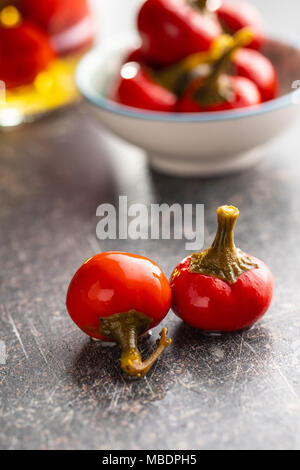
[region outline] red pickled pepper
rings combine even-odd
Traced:
[[[143,362],[137,347],[137,338],[151,328],[157,326],[167,314],[171,305],[171,290],[167,279],[159,267],[149,259],[136,255],[118,252],[109,252],[97,255],[85,262],[76,273],[71,282],[68,290],[66,303],[69,314],[78,327],[90,337],[107,341],[115,341],[119,343],[122,349],[121,366],[126,373],[140,378],[146,374],[171,341],[167,339],[167,328],[162,330],[156,350]]]
[[[60,56],[71,53],[83,48],[91,45],[93,41],[94,29],[90,15],[88,0],[19,0],[19,4],[23,15],[29,21],[33,22],[46,32],[51,38],[52,44],[56,51]]]
[[[255,6],[246,2],[226,2],[221,2],[221,5],[216,12],[220,22],[224,28],[226,33],[233,34],[246,27],[250,27],[254,34],[254,37],[248,47],[259,50],[263,46],[265,39],[264,26],[262,16]]]
[[[262,317],[268,309],[272,300],[274,283],[272,274],[268,267],[259,259],[243,252],[234,245],[234,229],[239,213],[238,209],[232,206],[223,206],[218,209],[218,230],[214,242],[209,249],[192,255],[183,260],[175,269],[172,275],[170,283],[173,297],[172,306],[174,312],[190,326],[206,331],[229,332],[244,329],[250,327]]]
[[[3,80],[7,89],[29,84],[36,78],[36,76],[48,66],[55,56],[48,37],[45,33],[33,24],[22,19],[21,15],[15,7],[7,6],[0,13],[0,79]]]
[[[89,9],[87,0],[18,0],[20,10],[26,19],[35,23],[51,35],[59,33],[72,26],[81,20],[89,13]]]
[[[139,11],[138,18],[138,29],[142,39],[142,44],[141,51],[147,62],[155,66],[168,66],[180,61],[189,55],[198,52],[207,51],[211,46],[213,42],[221,33],[221,29],[219,24],[215,19],[193,7],[185,0],[146,0]]]
[[[228,36],[222,36],[222,41],[224,45],[217,57],[212,59],[208,64],[210,69],[210,73],[206,74],[205,78],[196,78],[189,83],[184,92],[178,104],[177,111],[184,112],[197,112],[220,111],[235,109],[258,105],[263,101],[257,85],[247,77],[227,75],[236,54],[245,43],[247,44],[252,37],[252,32],[246,29],[238,32],[233,39]]]
[[[279,82],[276,70],[270,60],[258,51],[247,48],[242,48],[236,52],[233,62],[236,74],[247,78],[255,83],[259,90],[263,101],[268,101],[274,99],[278,95]]]
[[[236,77],[227,75],[222,77],[223,79],[224,87],[229,89],[230,91],[227,99],[220,99],[210,103],[206,101],[202,102],[196,98],[197,92],[201,89],[203,81],[198,84],[197,82],[193,82],[188,88],[184,95],[178,104],[178,111],[184,113],[222,111],[238,109],[257,105],[261,103],[261,96],[258,89],[254,83],[248,79],[243,77]]]
[[[175,94],[156,83],[149,74],[146,67],[142,64],[132,62],[124,65],[121,70],[120,75],[114,88],[111,97],[115,101],[124,105],[142,109],[165,112],[174,112],[177,102],[177,98]]]

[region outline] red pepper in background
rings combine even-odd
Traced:
[[[55,55],[50,43],[47,35],[37,27],[29,22],[23,21],[11,27],[6,27],[0,24],[0,80],[4,81],[7,89],[29,84],[33,82],[37,75],[47,67],[53,59]]]
[[[209,102],[209,95],[205,93],[202,100],[200,95],[198,100],[196,94],[202,91],[202,85],[198,85],[197,81],[190,85],[181,99],[178,104],[178,111],[183,113],[223,111],[237,109],[257,105],[261,103],[261,97],[258,89],[254,83],[246,78],[242,77],[236,77],[225,75],[220,79],[223,81],[224,87],[229,90],[227,98],[218,97]]]
[[[269,307],[273,296],[273,277],[268,267],[260,260],[237,249],[234,243],[234,228],[240,211],[232,206],[223,206],[218,209],[218,229],[215,240],[209,249],[188,257],[180,263],[174,271],[171,278],[171,284],[173,299],[173,311],[188,324],[193,327],[206,331],[227,332],[240,330],[251,326],[263,316]]]
[[[245,29],[239,32],[232,38],[228,36],[223,36],[219,46],[221,49],[216,58],[211,60],[208,64],[210,71],[204,78],[200,77],[196,78],[190,82],[183,94],[178,104],[178,112],[194,112],[221,111],[242,108],[257,105],[262,102],[260,91],[254,82],[249,79],[244,77],[227,75],[227,71],[230,67],[233,59],[245,42],[248,43],[252,36],[250,32]],[[224,40],[224,46],[221,45]]]
[[[71,27],[88,15],[89,11],[87,0],[19,0],[19,8],[25,18],[37,24],[51,35],[59,33]]]
[[[87,0],[18,0],[20,9],[24,18],[38,25],[51,36],[55,50],[60,54],[64,54],[72,52],[91,44],[93,39],[93,26],[91,21],[89,8]],[[77,28],[73,31],[71,28]]]
[[[163,329],[156,350],[143,363],[137,347],[137,338],[151,328],[157,326],[168,313],[171,303],[171,290],[167,279],[159,267],[149,259],[128,253],[110,252],[97,255],[85,262],[77,272],[71,282],[68,291],[66,303],[69,314],[80,329],[93,338],[109,341],[115,341],[119,343],[122,350],[121,367],[129,375],[141,377],[146,374],[171,341],[166,339],[167,329]]]
[[[146,0],[142,6],[138,16],[138,27],[142,40],[142,51],[144,56],[148,63],[154,66],[168,66],[180,61],[189,55],[197,52],[206,51],[210,48],[213,42],[221,33],[221,29],[219,23],[208,15],[202,13],[188,4],[185,0]]]
[[[216,13],[226,33],[233,34],[246,27],[250,27],[254,33],[254,37],[251,43],[248,47],[255,49],[260,49],[263,45],[265,38],[263,19],[260,13],[254,5],[244,2],[226,2],[221,4]]]
[[[165,88],[155,83],[155,82],[148,73],[146,68],[141,64],[131,62],[123,66],[116,86],[111,97],[115,101],[124,105],[147,110],[167,112],[174,112],[177,102],[177,96]]]
[[[270,60],[259,52],[248,48],[244,48],[237,51],[233,60],[233,63],[235,67],[236,74],[247,78],[253,81],[257,86],[260,92],[263,101],[268,101],[276,98],[278,91],[278,84],[279,82],[276,70]]]

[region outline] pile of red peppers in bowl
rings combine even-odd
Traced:
[[[171,342],[167,337],[168,331],[166,327],[162,329],[156,348],[150,356],[143,361],[138,348],[138,341],[150,328],[158,326],[167,315],[171,307],[176,315],[193,328],[212,333],[228,333],[250,328],[266,313],[271,303],[273,294],[273,276],[268,267],[259,259],[237,248],[234,241],[234,230],[240,212],[236,207],[226,205],[217,208],[218,229],[214,240],[210,248],[189,256],[179,263],[173,272],[169,283],[163,272],[156,263],[144,257],[128,253],[116,252],[102,253],[91,258],[84,263],[75,274],[69,286],[66,303],[68,311],[72,319],[83,332],[94,339],[118,343],[121,349],[121,368],[128,375],[139,378],[144,377]]]
[[[146,110],[171,113],[193,113],[230,110],[254,106],[273,99],[278,95],[278,76],[273,64],[262,52],[265,39],[264,25],[260,14],[254,6],[245,2],[235,3],[222,1],[217,8],[210,8],[210,2],[206,0],[145,0],[138,14],[137,25],[141,43],[139,47],[129,52],[120,70],[110,95],[111,99],[123,105]]]

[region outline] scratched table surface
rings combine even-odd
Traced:
[[[5,449],[295,449],[300,449],[300,250],[299,246],[300,150],[299,128],[294,128],[267,149],[265,161],[252,170],[224,178],[181,180],[160,175],[148,169],[144,153],[112,137],[94,123],[82,105],[48,119],[0,136],[0,221],[1,233],[0,256],[1,261],[0,282],[0,346],[6,346],[6,364],[0,365],[0,448]],[[238,245],[266,261],[274,272],[276,285],[274,301],[268,314],[255,328],[247,332],[220,337],[207,337],[185,325],[171,312],[164,322],[169,328],[173,343],[144,380],[138,381],[126,377],[119,371],[119,347],[106,348],[89,340],[72,322],[66,313],[65,298],[68,282],[80,264],[96,252],[118,249],[143,254],[158,262],[168,275],[180,259],[186,255],[184,241],[99,241],[96,237],[96,207],[103,202],[117,204],[119,195],[127,195],[129,203],[205,203],[206,245],[211,241],[216,227],[215,207],[224,203],[236,204],[241,211],[237,234]],[[155,329],[150,338],[140,344],[144,355],[152,349],[159,331]],[[266,1],[264,8],[270,8],[271,3]],[[291,23],[296,15],[290,12]]]

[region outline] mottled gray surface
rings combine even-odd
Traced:
[[[150,171],[141,152],[109,139],[95,127],[83,111],[75,109],[54,119],[1,136],[0,153],[1,210],[0,214],[1,236],[1,285],[0,340],[5,341],[8,355],[6,366],[0,366],[1,395],[0,446],[6,449],[44,449],[229,448],[300,448],[300,300],[299,277],[300,271],[299,230],[300,145],[297,130],[293,130],[270,149],[266,160],[255,169],[239,175],[209,180],[181,180],[161,176]],[[175,342],[143,381],[133,381],[120,373],[118,348],[105,348],[91,341],[75,327],[67,315],[64,302],[68,282],[80,263],[97,251],[118,249],[142,253],[158,262],[168,274],[185,253],[184,242],[151,241],[125,242],[110,241],[99,244],[95,236],[97,206],[102,202],[115,202],[119,194],[127,194],[131,202],[197,202],[205,204],[207,229],[206,244],[210,242],[215,228],[215,208],[224,202],[238,205],[241,210],[237,239],[241,246],[265,260],[275,273],[276,291],[273,305],[265,319],[252,331],[220,338],[207,338],[183,324],[171,313],[165,321]],[[153,347],[157,331],[141,346],[145,352]]]

